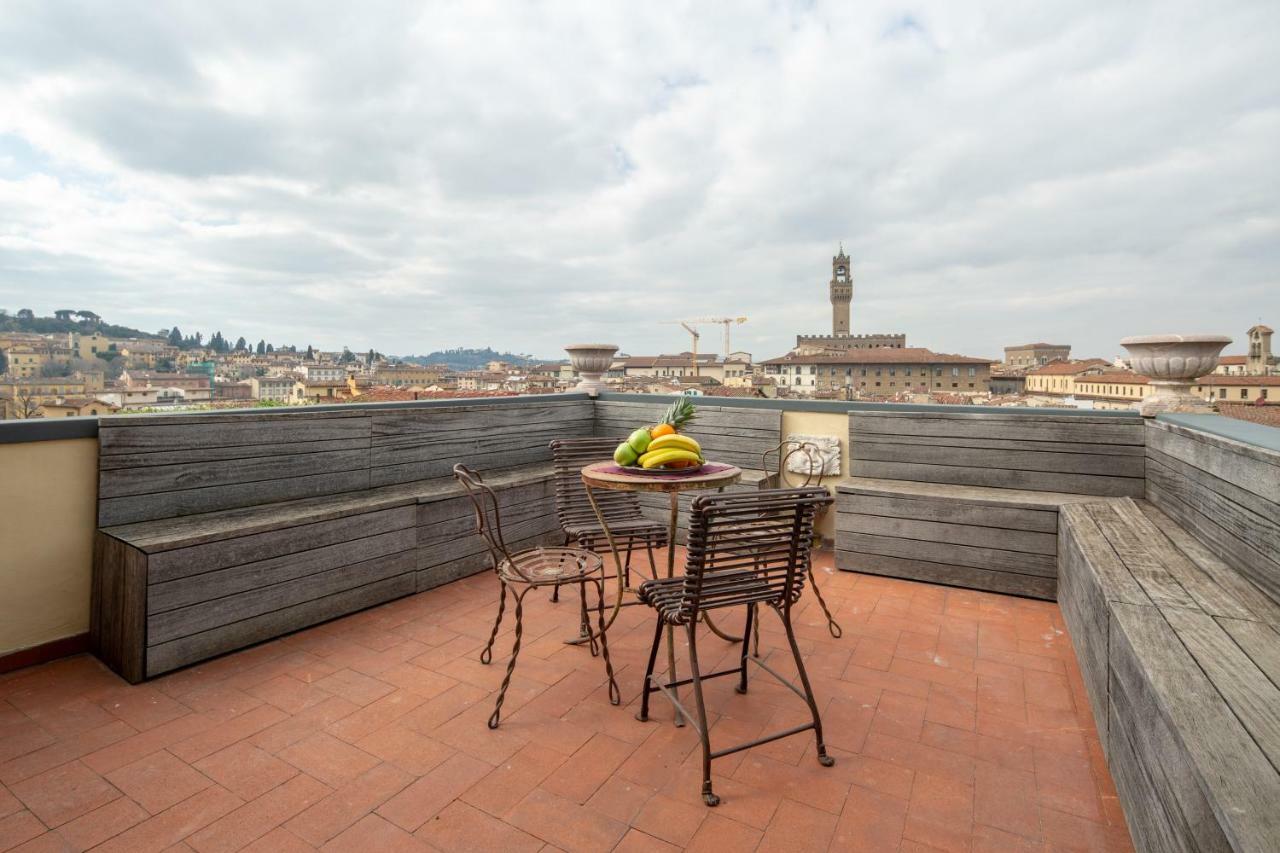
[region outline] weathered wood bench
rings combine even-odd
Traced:
[[[104,418],[100,426],[99,518],[92,600],[91,635],[98,656],[133,682],[471,574],[487,566],[481,542],[472,535],[472,509],[451,478],[451,466],[460,460],[480,470],[500,493],[513,548],[557,539],[548,441],[553,437],[593,432],[592,402],[584,397],[529,398],[428,406]]]
[[[1135,842],[1143,850],[1280,850],[1280,605],[1151,503],[1114,500],[1062,507],[1059,601],[1078,659],[1103,747]]]
[[[1165,421],[1147,423],[1148,501],[1114,500],[1072,504],[1061,509],[1059,603],[1073,643],[1102,743],[1136,844],[1142,850],[1280,850],[1280,584],[1280,454]]]
[[[711,460],[735,465],[743,469],[743,478],[730,491],[756,488],[769,474],[762,468],[763,454],[776,448],[781,440],[782,410],[718,406],[711,403],[714,398],[697,398],[696,402],[696,418],[685,431],[698,440],[706,457]],[[600,399],[595,403],[596,435],[625,437],[638,427],[658,423],[670,402],[666,397],[656,402]],[[662,493],[640,493],[641,510],[647,517],[666,524],[669,516],[669,498]],[[680,496],[680,516],[676,540],[683,543],[687,530],[690,503],[697,493],[686,493]]]
[[[939,407],[938,412],[850,412],[851,477],[837,488],[837,568],[1053,600],[1056,594],[1058,509],[1062,506],[1099,496],[1143,496],[1144,486],[1143,426],[1141,417],[1080,415],[1033,411],[1010,413],[948,411]]]

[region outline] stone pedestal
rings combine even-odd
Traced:
[[[1164,413],[1205,413],[1213,411],[1211,405],[1193,394],[1190,389],[1195,379],[1213,372],[1217,365],[1221,350],[1232,341],[1230,337],[1214,335],[1153,335],[1123,338],[1120,342],[1131,354],[1131,369],[1135,372],[1147,376],[1154,391],[1141,402],[1138,409],[1145,418]]]
[[[574,390],[587,393],[594,397],[607,388],[602,377],[609,369],[619,346],[611,344],[577,344],[564,347],[570,357],[571,363],[581,380]]]

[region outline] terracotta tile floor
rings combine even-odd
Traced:
[[[128,686],[86,655],[0,677],[0,850],[261,850],[707,850],[1128,850],[1130,844],[1058,608],[1052,604],[832,571],[828,553],[818,563],[824,590],[845,630],[843,639],[830,638],[812,596],[805,595],[798,628],[821,706],[834,768],[818,766],[810,737],[796,736],[719,760],[713,765],[722,806],[710,810],[700,803],[697,737],[670,724],[670,706],[656,697],[654,722],[632,718],[652,623],[644,608],[625,608],[609,637],[626,708],[606,703],[602,664],[583,648],[563,645],[577,614],[575,596],[555,605],[531,593],[521,658],[497,733],[484,727],[506,657],[486,668],[475,660],[494,614],[497,585],[487,573],[136,686]],[[735,695],[731,679],[716,680],[706,690],[714,738],[740,740],[805,719],[804,705],[757,670],[748,696]],[[766,613],[761,646],[784,671],[792,671],[777,620]],[[736,647],[708,635],[699,648],[708,668],[733,659]],[[510,620],[498,648],[510,648]]]

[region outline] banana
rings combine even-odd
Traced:
[[[701,463],[702,459],[699,454],[683,449],[670,448],[661,450],[648,452],[639,458],[639,464],[646,470],[676,462],[690,462],[696,464]]]
[[[664,449],[683,449],[694,453],[701,454],[701,448],[698,442],[689,436],[678,434],[669,434],[653,439],[647,447],[648,452]]]

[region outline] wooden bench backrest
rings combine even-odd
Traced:
[[[1147,426],[1147,498],[1194,535],[1211,550],[1276,601],[1280,602],[1280,453],[1156,420]]]
[[[707,400],[712,398],[695,398],[696,418],[685,431],[699,442],[708,460],[732,464],[748,470],[761,470],[763,453],[775,448],[779,444],[782,425],[781,410],[717,406]],[[595,434],[603,436],[626,436],[639,427],[659,423],[671,400],[664,397],[653,403],[637,401],[600,400],[595,403]]]
[[[593,424],[590,400],[553,400],[528,397],[493,403],[438,407],[366,408],[333,411],[283,410],[241,413],[110,417],[100,423],[99,500],[98,525],[104,527],[309,498],[451,476],[452,465],[461,461],[484,472],[551,461],[547,442],[554,436],[590,433]]]
[[[948,412],[939,408],[939,412],[850,412],[851,472],[852,476],[1117,497],[1141,497],[1144,492],[1143,427],[1141,417],[1103,417],[1065,414]]]

